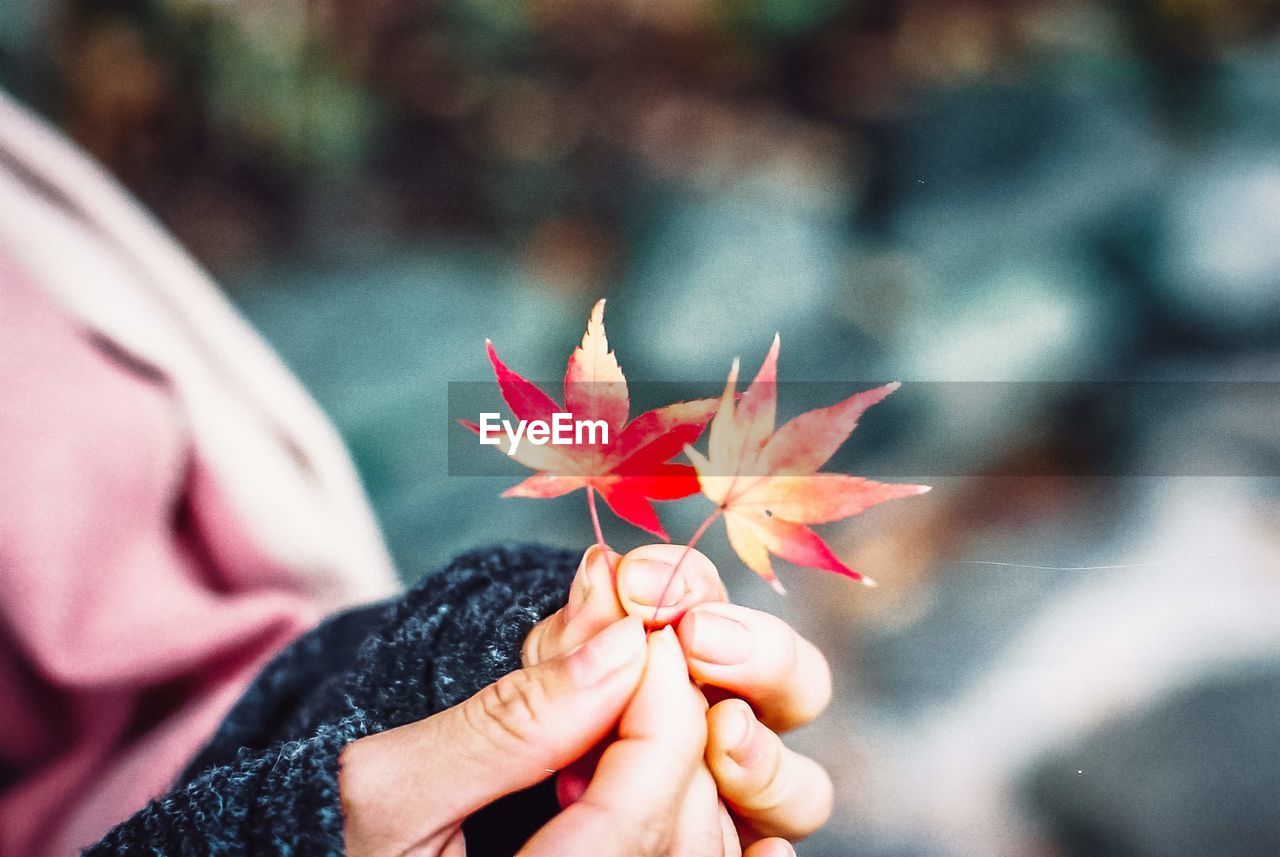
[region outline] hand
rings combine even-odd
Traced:
[[[519,852],[527,857],[606,857],[704,853],[680,840],[682,807],[690,802],[706,745],[706,703],[690,683],[682,652],[672,631],[645,636],[641,622],[630,617],[613,623],[570,651],[508,675],[460,705],[429,718],[355,741],[341,755],[340,781],[347,851],[357,857],[407,854],[460,857],[466,853],[460,826],[464,818],[497,798],[529,786],[577,758],[617,726],[617,738],[603,754],[580,799],[551,820]],[[770,851],[767,843],[744,857],[778,857],[791,851]]]
[[[706,742],[705,701],[691,684],[675,634],[668,630],[649,635],[649,656],[644,678],[618,724],[617,737],[604,751],[583,794],[534,836],[520,854],[576,857],[624,855],[688,857],[794,857],[794,852],[784,840],[765,840],[742,852],[727,815],[722,813],[705,818],[687,807],[715,806],[715,788],[701,763]]]
[[[786,748],[776,733],[807,723],[825,709],[831,694],[830,669],[819,651],[782,621],[769,614],[726,603],[727,594],[714,566],[701,552],[688,552],[655,620],[655,603],[685,547],[674,545],[648,545],[621,556],[593,547],[586,552],[573,583],[567,606],[535,627],[525,642],[524,663],[535,664],[577,645],[624,615],[635,615],[652,625],[676,624],[691,676],[705,685],[710,697],[737,696],[716,703],[708,713],[708,748],[705,763],[720,797],[730,808],[743,842],[774,848],[780,844],[762,837],[804,838],[825,823],[831,812],[833,795],[830,779],[819,764]],[[592,770],[593,755],[562,771],[557,783],[562,805],[569,805],[584,791]]]

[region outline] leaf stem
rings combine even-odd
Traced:
[[[597,543],[602,549],[606,549],[607,545],[603,535],[595,497],[595,490],[593,486],[587,485],[586,491],[590,516],[594,531]]]
[[[658,599],[653,618],[651,621],[656,623],[658,616],[667,595],[669,589],[674,581],[682,563],[697,543],[723,511],[723,507],[717,506],[699,526],[689,540],[672,569],[671,573]]]
[[[588,485],[586,490],[591,521],[593,526],[596,542],[607,562],[609,547],[604,538],[600,522],[597,506],[594,486]],[[616,586],[616,564],[609,564]]]

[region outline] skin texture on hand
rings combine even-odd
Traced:
[[[431,717],[355,741],[346,748],[341,756],[340,781],[347,852],[357,855],[427,854],[462,855],[461,820],[496,798],[545,780],[547,771],[570,763],[606,735],[620,718],[645,673],[647,647],[642,625],[630,618],[614,624],[571,652],[510,674],[459,705]]]
[[[713,564],[691,551],[654,623],[654,601],[683,547],[653,544],[622,557],[592,548],[583,558],[566,607],[537,626],[524,642],[524,668],[508,675],[465,702],[432,717],[353,742],[342,753],[340,775],[347,851],[354,855],[465,855],[461,821],[484,805],[559,772],[563,809],[519,853],[568,857],[640,855],[695,857],[784,857],[795,853],[785,838],[802,838],[826,820],[831,804],[830,781],[819,765],[784,748],[774,729],[802,724],[820,711],[830,696],[830,674],[819,652],[773,616],[729,605]],[[709,707],[694,679],[738,696]],[[664,628],[646,637],[645,626]]]
[[[519,852],[524,857],[614,857],[741,854],[735,830],[722,828],[717,817],[697,841],[688,839],[685,811],[697,789],[706,745],[706,702],[691,683],[675,633],[668,630],[644,637],[639,621],[628,619],[615,623],[575,651],[511,674],[462,704],[430,718],[351,743],[343,754],[341,780],[347,852],[358,857],[413,854],[428,857],[464,857],[461,820],[488,802],[546,777],[546,767],[575,758],[616,724],[618,738],[605,750],[581,799],[552,819]],[[784,840],[763,840],[745,852],[744,857],[794,854]]]
[[[581,798],[562,812],[532,839],[524,852],[533,855],[575,854],[574,844],[594,843],[598,855],[666,854],[673,850],[680,831],[670,821],[684,804],[701,762],[706,742],[705,703],[689,682],[680,647],[670,631],[651,635],[645,676],[618,724],[617,737],[602,754],[595,773]]]
[[[695,791],[708,792],[707,784],[715,784],[723,824],[733,825],[747,844],[774,835],[796,840],[809,835],[828,820],[834,798],[830,778],[817,762],[787,749],[776,733],[807,723],[823,711],[831,697],[831,672],[825,659],[817,649],[776,616],[727,603],[727,593],[712,562],[695,549],[681,561],[683,545],[647,545],[622,556],[593,547],[586,552],[574,580],[567,606],[535,627],[524,644],[524,661],[529,664],[557,654],[625,615],[639,616],[649,627],[676,626],[691,678],[704,685],[711,697],[735,696],[717,703],[708,713],[707,775]],[[600,748],[559,775],[556,788],[563,806],[582,796]],[[704,828],[707,809],[697,814],[691,808],[686,826]],[[655,602],[665,587],[668,594],[654,622]],[[681,562],[677,579],[667,587],[675,563]]]

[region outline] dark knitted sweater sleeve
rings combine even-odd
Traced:
[[[429,576],[399,599],[334,618],[287,649],[259,677],[173,791],[153,801],[86,851],[90,854],[343,854],[343,821],[338,789],[338,757],[348,742],[449,709],[519,665],[520,646],[531,627],[564,603],[577,559],[566,551],[520,545],[478,551],[461,556],[440,573]],[[527,816],[530,808],[507,802],[510,813]],[[545,793],[535,798],[538,813],[546,812]],[[487,848],[473,849],[469,841],[469,854],[498,852]]]

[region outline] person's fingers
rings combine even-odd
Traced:
[[[681,815],[676,825],[675,843],[672,853],[689,856],[707,854],[715,857],[742,857],[738,829],[720,798],[717,786],[708,768],[704,765],[696,773],[681,807]],[[607,741],[557,774],[557,797],[561,808],[567,807],[581,798],[590,782],[602,753],[609,746]]]
[[[463,703],[424,720],[359,739],[345,747],[340,760],[340,782],[349,848],[354,853],[400,853],[451,829],[451,825],[499,797],[537,783],[552,771],[578,758],[608,734],[622,714],[645,672],[646,646],[642,623],[629,617],[614,624],[572,653],[508,674]],[[705,716],[698,718],[705,735]]]
[[[723,801],[718,801],[718,812],[724,845],[725,857],[742,857],[743,847],[737,827]]]
[[[715,781],[705,765],[700,765],[695,771],[684,799],[679,807],[671,853],[685,857],[724,857],[731,853],[726,838],[730,834],[723,825],[722,808]],[[733,851],[737,851],[737,831],[732,829]]]
[[[830,668],[825,658],[813,644],[801,637],[784,621],[767,613],[727,603],[708,603],[695,606],[681,619],[678,628],[681,644],[687,656],[691,676],[705,684],[728,691],[749,701],[759,713],[761,719],[774,730],[783,731],[808,722],[822,712],[830,700],[832,689]]]
[[[555,657],[580,645],[606,627],[627,615],[618,600],[614,583],[614,572],[622,558],[619,554],[593,545],[585,551],[571,586],[566,605],[551,616],[538,623],[527,636],[522,648],[523,663],[527,666]]]
[[[464,835],[461,826],[458,826],[449,836],[440,850],[438,857],[466,857],[466,848]],[[348,855],[353,855],[357,853],[348,849]]]
[[[816,762],[785,747],[778,736],[755,718],[749,705],[741,700],[725,700],[708,711],[708,742],[706,759],[722,797],[742,822],[759,835],[783,837],[793,841],[810,835],[829,820],[833,802],[833,790],[829,775]]]
[[[522,650],[524,665],[532,665],[563,653],[587,640],[608,625],[629,614],[641,617],[650,628],[675,623],[691,606],[708,601],[725,601],[727,594],[714,565],[701,553],[691,550],[681,563],[676,579],[672,581],[672,571],[686,549],[682,546],[663,544],[642,546],[623,556],[595,545],[587,549],[578,567],[566,606],[535,626],[525,640]],[[657,612],[654,603],[671,582],[666,598],[668,606]]]
[[[556,778],[556,794],[559,805],[562,809],[579,800],[586,790],[594,774],[600,758],[606,748],[616,737],[610,736],[590,750],[587,754],[558,771]]]
[[[690,683],[684,658],[672,631],[665,629],[649,636],[648,658],[640,685],[618,724],[618,739],[607,747],[582,798],[558,814],[531,839],[520,853],[529,857],[560,857],[581,855],[629,857],[667,854],[676,833],[675,819],[696,771],[703,766],[706,732],[706,702]]]
[[[673,624],[694,605],[727,600],[727,593],[714,564],[702,553],[682,545],[668,544],[651,544],[634,549],[624,556],[617,570],[617,589],[622,608],[630,615],[639,616],[651,627]]]
[[[796,853],[793,847],[787,840],[779,838],[770,838],[757,841],[748,847],[743,853],[743,857],[796,857]]]

